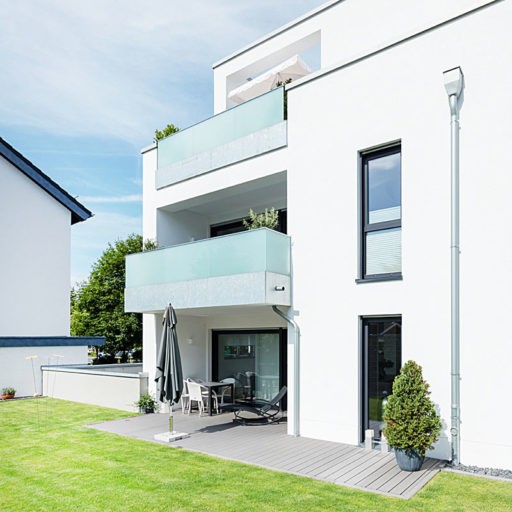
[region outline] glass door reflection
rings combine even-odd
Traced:
[[[399,373],[401,366],[401,317],[391,318],[363,318],[363,426],[362,439],[364,439],[364,430],[373,428],[375,440],[381,440],[382,430],[384,426],[383,415],[383,406],[388,396],[392,394],[392,386],[395,376]]]
[[[281,370],[282,360],[282,334],[280,330],[267,330],[263,331],[213,331],[213,378],[218,381],[227,378],[235,378],[235,397],[239,400],[247,400],[262,399],[269,400],[277,394],[280,388],[283,375]]]

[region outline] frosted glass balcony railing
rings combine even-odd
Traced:
[[[263,228],[179,245],[163,249],[130,255],[126,259],[126,288],[173,283],[249,273],[268,272],[290,276],[290,239],[287,235]]]
[[[278,87],[272,91],[223,112],[159,141],[157,156],[159,169],[176,163],[224,145],[280,123],[284,120],[284,87]]]

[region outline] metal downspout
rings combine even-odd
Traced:
[[[293,434],[296,438],[300,436],[300,365],[300,329],[296,322],[285,314],[275,305],[272,306],[273,311],[291,325],[293,326],[295,335],[294,354],[294,384],[293,401],[294,409],[293,418],[294,428]]]
[[[459,106],[459,99],[463,84],[463,76],[460,67],[445,73],[445,78],[448,73],[458,72],[457,87],[451,89],[445,84],[449,96],[451,143],[451,267],[451,427],[450,431],[451,435],[452,463],[457,466],[460,462],[460,247],[459,232],[460,222],[459,199]]]
[[[460,441],[460,313],[460,253],[459,230],[459,118],[458,99],[456,95],[451,95],[449,99],[451,116],[451,243],[451,399],[452,403],[451,410],[452,463],[459,465]]]

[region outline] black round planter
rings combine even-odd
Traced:
[[[400,468],[405,471],[419,471],[421,468],[425,457],[420,455],[417,451],[413,450],[407,450],[395,449],[395,454],[396,460]]]

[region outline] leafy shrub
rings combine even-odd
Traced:
[[[277,229],[279,219],[278,214],[274,207],[269,210],[266,208],[264,213],[256,214],[251,208],[249,211],[249,219],[247,220],[244,219],[243,222],[244,227],[248,230],[258,229],[264,227],[271,229]]]
[[[441,421],[430,398],[429,384],[422,377],[422,367],[413,361],[408,361],[402,368],[399,375],[395,379],[393,383],[392,394],[388,399],[384,412],[384,419],[386,424],[383,432],[390,447],[407,451],[415,450],[423,457],[439,438],[441,427]]]
[[[15,388],[11,387],[5,387],[3,388],[2,389],[2,395],[15,395],[16,391]]]
[[[140,395],[140,399],[133,404],[137,407],[141,413],[150,413],[157,412],[159,408],[159,404],[157,400],[155,400],[152,396],[147,393]]]

